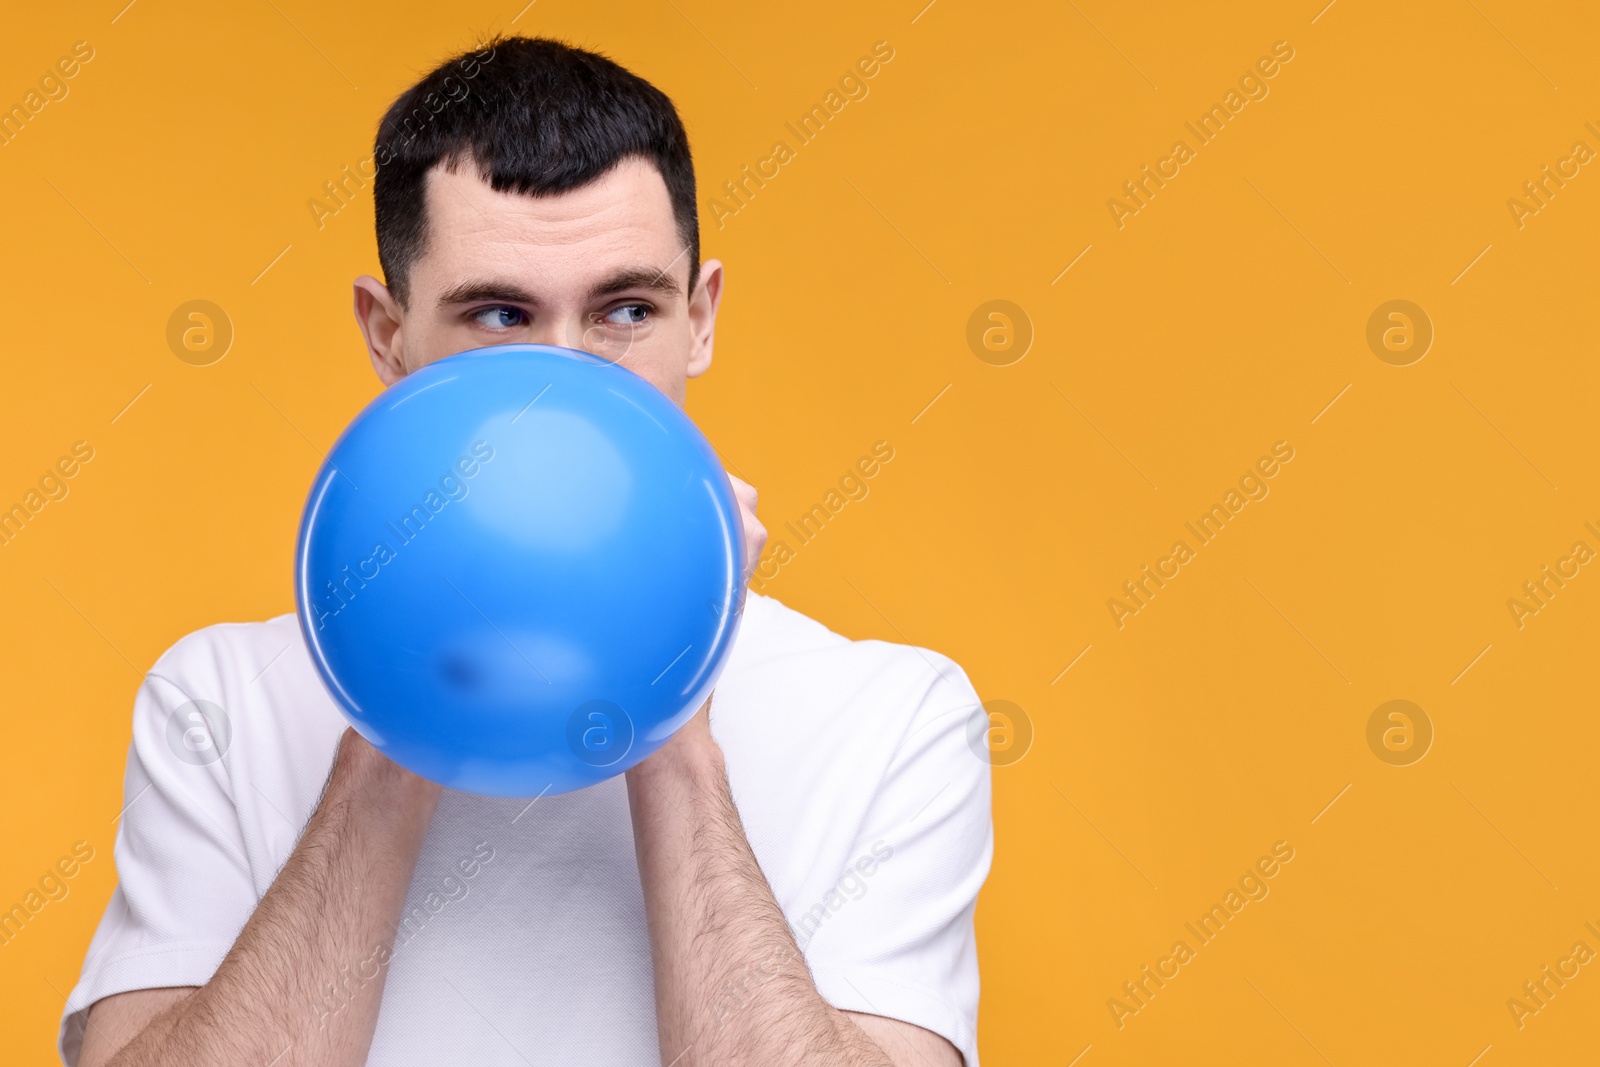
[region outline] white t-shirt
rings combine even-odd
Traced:
[[[747,837],[824,998],[838,1008],[905,1020],[947,1037],[974,1067],[979,983],[973,914],[993,853],[989,764],[982,756],[980,702],[961,667],[934,651],[875,640],[852,641],[770,597],[749,592],[740,632],[715,693],[711,721]],[[445,789],[421,852],[390,962],[369,1063],[375,1065],[560,1063],[633,1065],[658,1062],[652,962],[624,778],[619,776],[578,792],[533,799],[488,798]],[[295,846],[324,786],[345,721],[315,672],[293,613],[262,622],[215,624],[182,638],[155,663],[137,694],[115,860],[119,879],[63,1013],[59,1046],[67,1067],[76,1067],[89,1006],[108,995],[141,988],[200,985],[210,979]],[[313,1015],[336,1012],[379,963],[353,959],[347,974],[326,976],[323,1003],[302,1006]],[[733,1012],[751,995],[732,984],[715,1011]],[[213,747],[193,724],[218,720]]]

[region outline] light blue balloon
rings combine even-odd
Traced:
[[[656,751],[706,700],[725,666],[742,618],[746,556],[737,499],[713,448],[675,403],[635,373],[587,352],[521,343],[476,349],[436,361],[387,388],[344,430],[313,484],[300,525],[295,579],[298,620],[322,679],[352,726],[388,757],[418,775],[458,790],[495,796],[528,797],[577,790],[624,772]]]

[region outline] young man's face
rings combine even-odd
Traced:
[[[367,275],[355,282],[355,310],[377,372],[386,385],[427,364],[457,352],[500,343],[541,343],[585,350],[614,361],[645,378],[681,406],[686,398],[686,382],[709,368],[723,271],[717,260],[703,263],[694,293],[688,293],[689,255],[679,238],[665,182],[652,164],[630,157],[588,185],[555,196],[535,197],[492,190],[470,164],[452,174],[437,166],[427,177],[427,247],[410,272],[410,308],[402,311],[382,283]]]

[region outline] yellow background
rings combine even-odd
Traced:
[[[983,696],[1020,705],[1034,730],[1031,750],[995,772],[996,861],[978,910],[986,1063],[1554,1064],[1592,1062],[1600,1032],[1600,964],[1590,963],[1519,1030],[1505,1002],[1600,924],[1594,653],[1600,582],[1591,563],[1519,630],[1506,602],[1600,523],[1594,440],[1596,264],[1600,164],[1591,163],[1519,230],[1506,201],[1600,125],[1599,20],[1592,6],[1480,0],[1417,3],[999,4],[952,0],[773,6],[694,0],[429,4],[109,2],[9,13],[0,47],[0,102],[16,101],[79,39],[96,55],[0,156],[6,234],[0,504],[16,502],[77,439],[96,456],[0,555],[6,737],[0,747],[0,906],[10,907],[78,839],[98,854],[0,955],[0,1027],[9,1063],[52,1063],[57,1017],[115,878],[111,857],[133,693],[144,669],[179,636],[216,621],[261,619],[290,610],[292,538],[320,453],[378,388],[351,319],[350,279],[376,268],[369,189],[318,230],[306,205],[343,166],[368,158],[377,117],[421,72],[494,30],[549,33],[604,51],[668,92],[688,124],[700,176],[704,253],[729,265],[715,368],[690,390],[690,411],[735,470],[758,487],[774,538],[880,438],[896,458],[765,590],[845,634],[929,645],[960,661]],[[1270,487],[1120,630],[1106,604],[1279,439],[1296,449]],[[1119,1030],[1106,1005],[1279,840],[1296,850],[1270,887]],[[744,209],[716,229],[706,202],[882,39],[895,57]],[[1177,139],[1279,40],[1295,57],[1120,230],[1106,202]],[[168,315],[191,298],[219,303],[237,332],[227,357],[207,368],[180,363],[164,340]],[[1418,303],[1437,331],[1425,359],[1401,368],[1379,360],[1364,339],[1372,310],[1394,298]],[[1009,367],[981,362],[965,341],[973,309],[994,298],[1019,304],[1036,331],[1031,350]],[[1436,737],[1421,762],[1392,767],[1367,747],[1367,718],[1391,698],[1424,708]]]

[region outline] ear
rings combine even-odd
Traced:
[[[403,311],[386,286],[370,275],[364,275],[354,281],[354,313],[376,372],[386,387],[400,380],[407,372],[404,359],[402,330]]]
[[[715,319],[721,296],[724,277],[723,267],[719,260],[710,260],[702,264],[695,290],[688,304],[688,315],[690,331],[690,345],[686,376],[692,379],[706,372],[712,364]]]

